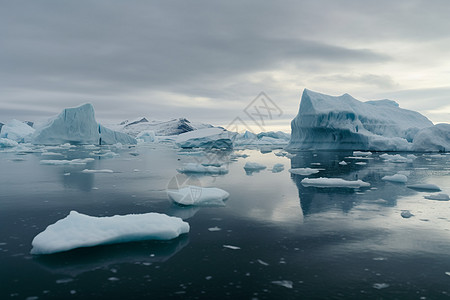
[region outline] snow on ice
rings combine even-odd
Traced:
[[[50,254],[74,249],[82,247],[88,247],[106,244],[120,243],[152,239],[157,240],[168,240],[173,239],[182,234],[189,232],[189,224],[176,217],[171,217],[164,214],[154,213],[122,215],[117,215],[109,217],[95,217],[82,214],[72,210],[68,216],[47,227],[44,231],[38,234],[33,240],[31,254]]]
[[[15,141],[19,143],[29,142],[30,140],[31,135],[34,133],[35,129],[23,122],[14,119],[2,126],[0,133],[0,138],[6,138]]]

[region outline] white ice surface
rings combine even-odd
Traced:
[[[225,129],[215,127],[213,128],[208,128],[196,130],[180,134],[175,140],[176,145],[182,148],[233,148],[233,141],[236,133],[225,130]]]
[[[109,169],[85,169],[81,172],[84,173],[114,173],[114,171]]]
[[[442,151],[450,151],[450,124],[438,124],[431,127],[425,128],[418,132],[415,136],[413,142],[413,151]]]
[[[209,206],[223,206],[224,202],[223,201],[229,197],[229,193],[221,189],[217,188],[208,188],[196,186],[188,186],[178,189],[170,190],[166,191],[170,199],[179,204],[186,205]]]
[[[47,227],[44,231],[38,234],[33,240],[31,254],[48,254],[65,251],[82,247],[88,247],[100,245],[153,239],[158,240],[169,240],[177,237],[181,234],[189,232],[189,224],[178,218],[156,213],[121,215],[117,215],[109,217],[95,217],[82,214],[72,210],[68,216]]]
[[[306,186],[323,187],[344,187],[353,188],[366,187],[370,186],[370,183],[365,182],[361,180],[352,181],[348,181],[340,178],[325,178],[321,177],[319,178],[306,178],[301,181],[302,185]]]

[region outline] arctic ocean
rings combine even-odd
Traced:
[[[10,151],[6,148],[0,152],[0,225],[1,299],[313,299],[395,299],[438,299],[450,296],[450,258],[448,254],[450,223],[450,206],[443,194],[450,195],[450,155],[435,153],[399,153],[336,151],[307,151],[287,153],[277,149],[260,152],[256,149],[214,150],[185,150],[162,144],[144,143],[130,146],[111,145],[103,146],[28,146],[19,151]],[[50,225],[67,217],[71,211],[97,218],[124,215],[159,213],[180,218],[190,226],[190,230],[174,238],[163,240],[152,239],[79,248],[47,255],[30,254],[33,239]],[[166,193],[178,185],[220,189],[229,194],[222,205],[177,205]],[[226,171],[212,174],[178,172],[201,162],[214,166],[219,161]],[[324,186],[304,184],[318,178]],[[266,166],[262,168],[244,169],[245,164]],[[333,186],[333,178],[340,178],[339,185]],[[434,186],[441,191],[427,189]]]

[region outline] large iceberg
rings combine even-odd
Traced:
[[[400,108],[396,102],[389,100],[383,100],[362,102],[357,100],[348,94],[336,97],[318,93],[305,89],[303,93],[298,114],[291,122],[292,133],[290,142],[286,149],[293,149],[305,150],[309,149],[330,150],[366,150],[385,151],[389,150],[408,151],[412,149],[412,142],[415,136],[421,129],[433,126],[432,122],[420,113]]]
[[[136,214],[124,215],[117,215],[109,217],[94,217],[82,214],[72,210],[68,216],[47,227],[44,231],[38,234],[33,240],[31,254],[50,254],[69,250],[82,247],[89,247],[106,244],[120,243],[153,239],[156,240],[168,240],[173,239],[182,234],[189,232],[189,224],[179,218],[157,213]]]
[[[3,125],[0,130],[0,138],[6,138],[20,143],[24,142],[28,142],[32,134],[34,133],[35,129],[30,126],[26,123],[14,119]]]
[[[441,123],[443,124],[438,124],[431,127],[425,128],[418,132],[414,138],[413,143],[413,151],[424,151],[446,152],[450,151],[450,124]]]
[[[94,107],[90,104],[85,104],[78,107],[65,109],[58,115],[48,120],[47,123],[37,129],[31,137],[32,143],[37,144],[54,145],[67,143],[74,144],[113,144],[117,143],[130,144],[136,144],[136,140],[123,133],[116,132],[106,128],[96,122],[95,118]]]
[[[178,146],[182,148],[220,148],[231,149],[233,146],[233,141],[237,133],[228,131],[222,128],[215,127],[213,128],[206,128],[184,133],[179,135],[178,136],[175,141]]]

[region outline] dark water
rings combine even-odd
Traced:
[[[352,159],[350,152],[301,152],[291,159],[253,150],[238,151],[251,156],[227,163],[229,174],[191,178],[202,185],[219,187],[229,192],[230,196],[224,207],[181,207],[169,202],[165,189],[177,174],[176,169],[186,162],[212,159],[204,156],[177,155],[175,150],[160,146],[114,149],[120,156],[112,158],[89,156],[93,149],[79,148],[50,150],[64,155],[60,157],[42,156],[38,153],[0,153],[0,299],[302,299],[447,299],[450,295],[450,202],[423,199],[431,193],[407,188],[405,184],[382,181],[383,175],[392,175],[399,171],[411,171],[407,184],[432,183],[440,186],[444,193],[450,194],[450,156],[421,154],[411,163],[389,163],[379,158],[379,154],[372,155],[371,159]],[[171,241],[147,241],[87,248],[46,256],[29,255],[32,239],[49,225],[66,216],[72,210],[94,216],[137,213],[159,212],[182,217],[191,225],[190,233]],[[292,167],[310,167],[325,169],[309,177],[337,177],[350,180],[361,179],[372,184],[369,188],[354,189],[304,187],[300,182],[305,176],[291,175],[287,170]],[[40,165],[40,159],[69,159],[86,157],[96,158],[85,166],[60,165]],[[248,175],[242,168],[246,161],[254,161],[267,165],[268,169]],[[114,170],[112,174],[92,174],[80,173],[85,168]],[[269,170],[276,163],[283,163],[286,170],[274,174]],[[414,216],[407,219],[401,217],[402,210],[409,210]],[[225,160],[230,153],[219,153]],[[343,160],[349,163],[345,166],[337,164]],[[240,247],[232,250],[224,245]]]

